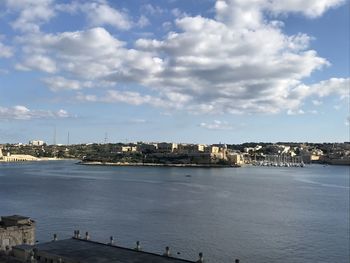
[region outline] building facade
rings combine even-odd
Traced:
[[[11,216],[2,216],[0,223],[0,251],[4,251],[9,250],[14,246],[25,244],[31,245],[35,245],[35,222],[28,217],[21,216],[17,215]]]

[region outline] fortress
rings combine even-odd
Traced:
[[[12,155],[9,152],[7,155],[3,155],[2,149],[0,146],[0,162],[15,162],[32,161],[36,161],[39,159],[33,156],[29,155],[18,154]]]
[[[28,217],[21,216],[17,215],[11,216],[2,216],[0,223],[0,251],[8,251],[12,249],[12,247],[23,244],[31,245],[35,245],[35,222]]]

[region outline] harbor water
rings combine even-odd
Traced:
[[[206,262],[232,262],[237,257],[243,262],[332,262],[345,263],[349,262],[349,166],[336,166],[308,165],[304,167],[183,168],[167,167],[113,167],[76,165],[74,161],[48,161],[25,163],[0,163],[0,215],[18,214],[32,217],[37,223],[37,240],[41,242],[50,241],[55,232],[60,240],[71,237],[74,230],[79,229],[82,233],[89,232],[91,239],[107,243],[112,235],[118,245],[135,248],[135,242],[139,239],[143,250],[162,253],[165,246],[170,246],[171,252],[174,256],[195,260],[199,252],[203,252]]]

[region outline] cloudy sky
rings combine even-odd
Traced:
[[[0,142],[26,142],[32,139],[40,139],[53,143],[55,129],[58,143],[67,143],[67,134],[70,133],[70,143],[103,142],[106,138],[108,142],[163,141],[205,143],[240,143],[248,141],[304,141],[318,142],[349,141],[349,1],[340,0],[96,0],[0,0]]]

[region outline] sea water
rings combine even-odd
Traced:
[[[204,168],[136,167],[87,166],[76,165],[74,161],[49,161],[26,163],[0,163],[0,215],[18,214],[32,217],[37,223],[37,240],[41,242],[50,241],[55,232],[59,239],[70,238],[74,230],[79,229],[82,233],[89,232],[91,239],[107,243],[112,235],[118,245],[134,248],[136,240],[141,241],[142,250],[163,253],[165,246],[170,246],[173,255],[195,261],[199,252],[203,252],[206,262],[232,262],[237,257],[243,262],[345,262],[349,262],[349,166],[336,166],[308,165],[304,168],[278,167]]]

